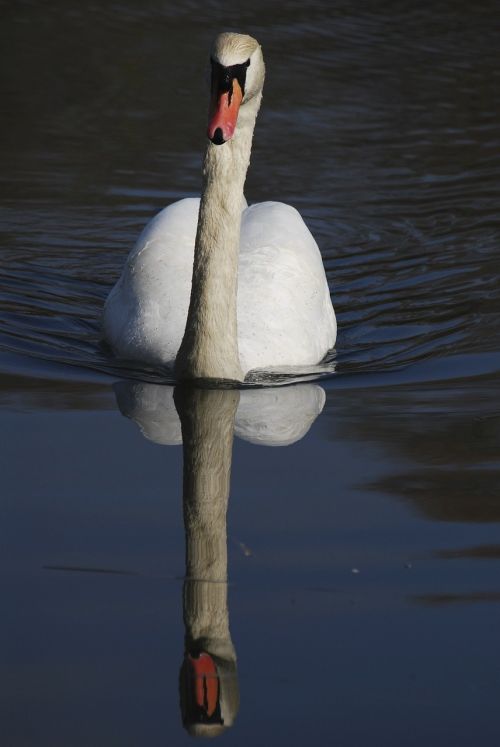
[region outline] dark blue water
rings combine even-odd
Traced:
[[[204,619],[204,649],[217,660],[228,744],[304,744],[447,745],[496,744],[500,734],[498,713],[499,535],[499,308],[500,168],[498,13],[495,3],[442,3],[430,9],[403,2],[352,7],[345,3],[211,4],[115,3],[105,7],[21,2],[3,8],[2,65],[0,292],[0,387],[2,514],[3,645],[0,726],[3,742],[11,746],[182,744],[190,740],[181,720],[182,663],[197,644],[195,624]],[[316,383],[241,391],[232,407],[177,407],[169,373],[115,361],[98,342],[102,304],[141,228],[158,209],[183,196],[199,194],[206,98],[204,68],[210,40],[223,27],[253,33],[263,45],[268,72],[246,191],[249,202],[275,198],[297,206],[321,247],[339,323],[339,339],[329,367]],[[212,454],[192,476],[210,497],[216,522],[190,530],[189,507],[201,505],[183,476],[182,423],[198,415],[204,431],[183,446],[185,463],[201,448]],[[212,548],[215,566],[204,565],[191,547]],[[231,470],[229,498],[221,486]]]

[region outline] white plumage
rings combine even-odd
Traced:
[[[237,314],[239,356],[243,372],[258,368],[311,365],[320,361],[335,342],[336,324],[320,253],[316,243],[299,214],[293,207],[277,202],[264,202],[244,209],[242,215],[238,275]],[[157,366],[173,366],[185,329],[191,289],[194,248],[200,198],[187,198],[171,205],[160,212],[145,228],[128,258],[121,277],[108,298],[105,307],[103,333],[119,357]]]

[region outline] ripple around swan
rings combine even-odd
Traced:
[[[263,3],[255,3],[236,19],[263,40],[269,72],[247,186],[249,202],[273,198],[297,205],[321,247],[340,329],[336,350],[323,365],[307,370],[255,374],[249,384],[278,384],[310,378],[331,378],[329,386],[362,374],[365,384],[403,370],[410,376],[460,375],[465,371],[491,370],[500,341],[500,288],[498,254],[500,235],[500,139],[496,35],[486,13],[471,9],[467,23],[449,29],[450,9],[445,1],[430,15],[403,2],[388,12],[355,12],[341,4],[291,2],[276,15],[266,6],[266,29],[258,25]],[[171,383],[171,374],[114,360],[99,344],[99,319],[104,301],[140,228],[161,206],[199,191],[204,106],[200,49],[207,41],[206,19],[213,13],[193,0],[183,9],[160,11],[172,29],[183,28],[188,12],[191,34],[185,48],[174,33],[172,45],[165,47],[157,8],[120,6],[120,14],[95,8],[86,16],[70,1],[65,12],[28,3],[11,15],[13,49],[24,51],[11,69],[0,185],[3,198],[0,255],[0,349],[4,370],[28,374],[90,379],[101,376]],[[69,31],[47,45],[43,41],[56,22]],[[169,107],[169,92],[178,102],[179,129]],[[51,73],[63,58],[69,63],[56,79]],[[80,55],[91,38],[95,56]],[[177,73],[195,86],[177,84]],[[129,54],[135,55],[136,67],[130,70]]]

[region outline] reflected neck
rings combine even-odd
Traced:
[[[235,390],[179,389],[175,390],[175,403],[181,420],[183,440],[183,500],[186,541],[186,579],[184,587],[184,620],[188,647],[195,642],[203,649],[227,658],[235,658],[229,630],[227,599],[227,549],[226,516],[229,493],[235,415],[239,400],[239,392]]]

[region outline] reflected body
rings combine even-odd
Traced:
[[[304,437],[312,424],[321,412],[325,403],[325,393],[321,386],[312,383],[276,388],[239,390],[238,404],[235,419],[235,432],[238,437],[251,443],[270,446],[282,446],[294,443]],[[136,422],[145,438],[155,443],[163,445],[178,445],[182,443],[181,425],[174,401],[174,388],[169,386],[124,381],[115,383],[114,388],[118,406],[122,414]]]

